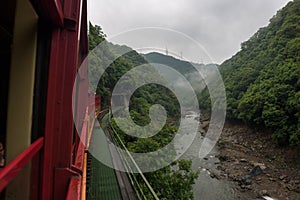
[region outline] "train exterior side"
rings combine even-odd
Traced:
[[[1,111],[0,126],[0,141],[4,150],[4,164],[0,169],[0,183],[1,199],[8,199],[37,200],[84,199],[85,195],[84,187],[85,165],[85,139],[81,140],[78,135],[81,134],[82,138],[86,138],[89,130],[90,113],[95,112],[95,105],[90,104],[90,99],[95,98],[94,94],[88,94],[88,86],[87,71],[80,72],[80,80],[76,80],[75,101],[72,101],[73,86],[78,69],[88,54],[87,21],[87,0],[11,0],[2,1],[0,11],[0,37],[1,41],[0,54],[0,70],[1,88],[0,107]],[[76,110],[75,119],[73,121],[72,104]],[[78,123],[79,130],[75,130],[75,123]],[[98,98],[97,105],[101,105]]]

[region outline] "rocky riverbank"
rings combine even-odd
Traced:
[[[281,200],[296,200],[300,199],[300,147],[278,147],[272,139],[270,133],[262,132],[258,132],[240,123],[226,122],[222,135],[218,143],[220,153],[219,156],[220,162],[218,165],[218,169],[223,173],[215,178],[225,179],[233,182],[243,195],[239,199],[262,199],[261,196],[267,196]]]

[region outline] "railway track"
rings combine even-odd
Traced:
[[[133,188],[126,173],[121,171],[111,169],[98,161],[88,152],[87,161],[87,179],[86,177],[87,184],[87,188],[86,188],[88,200],[98,199],[109,200],[116,200],[120,199],[125,200],[135,200],[137,199]],[[108,120],[104,121],[109,111],[107,108],[98,114],[97,118],[108,139],[107,146],[112,163],[113,167],[120,169],[124,168],[122,161],[120,157],[117,152],[112,149],[112,145],[108,145],[112,140],[108,128]],[[98,183],[96,180],[106,182],[108,183]],[[119,192],[116,190],[115,185],[118,185]],[[100,129],[100,127],[95,126],[95,129]],[[96,184],[97,185],[102,187],[101,188],[97,188]],[[95,165],[97,165],[98,169],[95,169]],[[93,148],[93,144],[91,144],[91,148]],[[105,180],[98,180],[99,179],[107,179]],[[96,175],[98,177],[92,177]],[[109,194],[113,192],[115,194]],[[93,143],[93,140],[90,142]],[[116,193],[120,193],[119,195]],[[105,176],[106,178],[102,177]],[[109,178],[106,177],[109,176]]]

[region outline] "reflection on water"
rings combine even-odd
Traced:
[[[198,132],[192,144],[189,148],[183,155],[180,159],[191,159],[193,162],[193,170],[199,170],[200,172],[198,179],[195,181],[194,190],[194,195],[196,200],[221,200],[219,199],[226,200],[232,200],[237,199],[237,192],[232,188],[234,188],[232,184],[224,180],[220,180],[216,178],[211,178],[215,175],[219,176],[220,171],[216,169],[216,164],[219,163],[219,159],[215,156],[219,153],[216,146],[211,153],[207,155],[205,159],[200,159],[198,155],[203,138]],[[179,154],[183,149],[186,149],[182,147],[190,143],[186,140],[189,138],[184,136],[180,138],[180,145],[175,147]],[[190,115],[181,121],[186,123],[186,127],[184,128],[188,129],[189,127],[188,125],[190,120],[195,120],[195,118]]]

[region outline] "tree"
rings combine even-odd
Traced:
[[[229,118],[242,120],[253,125],[263,126],[273,131],[273,137],[279,144],[300,144],[299,126],[300,114],[299,103],[300,99],[298,95],[300,90],[300,47],[300,0],[294,0],[281,10],[270,20],[270,24],[266,27],[262,28],[247,41],[242,44],[241,51],[225,62],[220,67],[227,92],[228,114]]]

